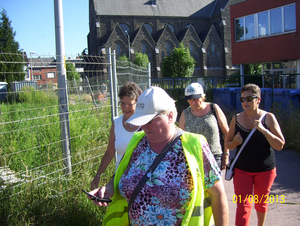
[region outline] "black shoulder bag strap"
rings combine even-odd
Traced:
[[[177,131],[176,135],[174,135],[173,139],[168,142],[160,154],[157,155],[152,164],[139,182],[137,186],[135,188],[132,194],[128,204],[128,219],[130,223],[129,213],[131,206],[137,196],[143,187],[144,185],[151,176],[159,164],[166,155],[170,149],[176,142],[185,131],[181,130],[182,129],[177,129]]]

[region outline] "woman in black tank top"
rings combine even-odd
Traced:
[[[252,84],[247,84],[241,88],[241,96],[240,100],[244,111],[234,116],[231,121],[228,135],[226,139],[226,145],[228,149],[232,150],[236,149],[238,153],[242,145],[253,128],[257,129],[251,137],[240,154],[235,165],[233,180],[237,204],[235,225],[249,225],[249,221],[252,205],[254,203],[258,219],[258,225],[263,225],[265,220],[267,209],[267,203],[264,202],[268,197],[271,187],[276,176],[275,155],[274,150],[281,151],[285,143],[285,140],[275,116],[271,113],[267,113],[261,121],[257,120],[266,112],[258,108],[261,100],[261,92],[259,86]]]

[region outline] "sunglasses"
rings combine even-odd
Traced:
[[[255,96],[248,96],[246,97],[241,97],[240,100],[241,104],[242,103],[246,101],[248,102],[252,102],[255,98],[259,98]]]

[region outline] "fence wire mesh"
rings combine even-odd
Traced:
[[[111,110],[115,101],[111,101],[113,97],[110,92],[112,86],[116,85],[120,87],[128,81],[135,81],[144,91],[148,86],[149,76],[147,68],[134,67],[130,65],[125,66],[119,61],[116,70],[117,84],[111,84],[108,68],[111,66],[98,56],[85,56],[75,59],[69,59],[65,62],[72,64],[74,68],[67,67],[66,75],[69,79],[66,84],[68,97],[69,130],[70,130],[69,144],[71,159],[72,175],[65,175],[66,168],[65,161],[67,157],[62,152],[62,144],[60,113],[59,108],[61,107],[58,93],[61,88],[57,84],[57,77],[59,73],[56,69],[57,63],[54,57],[46,57],[53,61],[43,61],[44,55],[29,59],[23,55],[0,53],[0,60],[0,147],[0,202],[9,210],[5,217],[9,220],[21,210],[27,209],[61,196],[68,191],[83,186],[88,187],[100,163],[101,157],[106,149],[109,137],[109,132],[111,125]],[[7,204],[13,197],[20,201],[18,205]],[[86,179],[81,179],[83,175],[87,175]],[[23,201],[21,197],[27,197]]]

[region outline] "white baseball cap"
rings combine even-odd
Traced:
[[[135,112],[126,122],[127,123],[138,126],[141,126],[146,124],[154,118],[158,113],[175,108],[175,101],[167,94],[165,90],[159,87],[155,87],[153,86],[144,91],[139,97],[137,101]]]
[[[191,99],[198,99],[205,96],[202,86],[199,83],[195,82],[196,83],[192,83],[188,85],[185,89],[185,98],[186,100]]]

